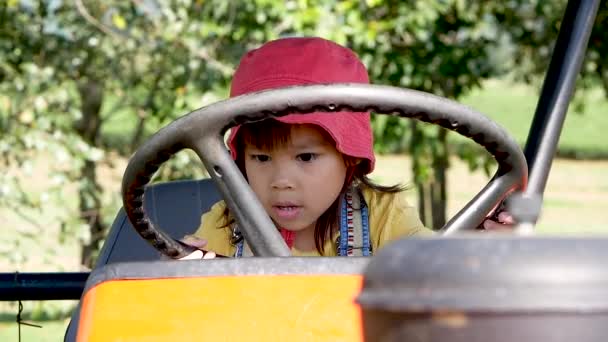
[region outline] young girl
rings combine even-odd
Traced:
[[[235,127],[231,131],[228,141],[229,148],[236,163],[295,256],[370,255],[392,240],[407,236],[433,234],[420,222],[416,209],[406,202],[402,186],[379,186],[366,176],[373,171],[375,161],[369,113],[341,113],[294,114]],[[329,83],[369,83],[367,70],[351,50],[321,38],[286,38],[269,42],[245,55],[235,73],[231,87],[231,97],[267,89],[297,85]],[[213,258],[216,254],[239,257],[251,254],[224,202],[220,201],[204,214],[200,228],[192,235],[184,238],[183,242],[211,251],[202,258]],[[203,254],[198,251],[185,258],[200,258]]]

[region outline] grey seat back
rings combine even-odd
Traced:
[[[210,209],[212,205],[221,199],[220,195],[211,179],[178,181],[156,184],[146,188],[145,209],[152,221],[159,227],[175,239],[181,239],[184,235],[193,233],[199,227],[201,215]],[[111,263],[129,261],[143,261],[158,260],[160,257],[159,253],[135,232],[123,209],[121,209],[114,222],[98,258],[96,267]]]
[[[151,185],[146,189],[145,200],[145,210],[155,224],[175,239],[181,239],[184,235],[193,233],[200,226],[202,214],[210,209],[212,205],[222,199],[212,179],[176,181]],[[160,254],[141,237],[135,231],[121,207],[114,221],[99,255],[95,268],[101,267],[107,264],[134,261],[151,261],[160,259]],[[77,306],[67,329],[64,341],[75,341],[81,307]]]

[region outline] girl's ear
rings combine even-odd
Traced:
[[[345,164],[347,168],[351,167],[355,167],[359,165],[361,163],[361,159],[349,157],[350,156],[347,156],[343,159],[345,159]]]
[[[346,175],[344,187],[346,189],[351,183],[352,182],[356,175],[359,164],[361,164],[361,159],[354,158],[346,156],[344,159],[347,170]]]

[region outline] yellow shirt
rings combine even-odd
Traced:
[[[369,221],[371,240],[373,251],[377,251],[389,242],[402,237],[433,234],[432,230],[426,228],[419,219],[417,211],[414,207],[408,204],[403,193],[385,193],[366,187],[362,187],[362,193],[369,210]],[[225,226],[225,219],[223,214],[226,206],[223,200],[212,206],[211,210],[202,215],[200,228],[192,235],[208,240],[207,245],[203,248],[227,256],[233,256],[236,249],[230,242],[231,232],[229,228],[219,228]],[[336,236],[326,242],[324,249],[324,256],[336,256],[336,251],[333,242],[340,233],[336,231]],[[300,251],[292,247],[291,251],[293,256],[321,256],[317,251]]]

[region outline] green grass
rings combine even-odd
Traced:
[[[76,304],[76,301],[46,301],[42,302],[26,301],[23,304],[23,312],[21,316],[22,322],[33,324],[41,327],[23,325],[19,326],[16,322],[16,316],[18,311],[18,307],[16,303],[0,303],[0,341],[6,342],[13,341],[19,341],[19,328],[21,331],[21,341],[26,342],[62,341],[70,319],[72,311]]]
[[[528,134],[538,99],[539,90],[531,86],[520,84],[513,84],[506,80],[492,80],[484,83],[484,88],[476,90],[461,100],[461,102],[487,115],[505,128],[523,146]],[[562,157],[582,159],[608,159],[608,146],[605,135],[608,130],[608,103],[602,91],[596,89],[587,94],[583,113],[577,113],[572,104],[569,109],[560,139],[558,150],[558,156]]]
[[[53,342],[62,341],[69,322],[66,318],[63,320],[59,320],[39,322],[29,322],[42,326],[41,328],[33,327],[22,325],[21,328],[21,342]],[[14,321],[0,321],[0,341],[6,342],[19,341],[18,324]]]
[[[21,325],[21,341],[25,342],[62,341],[73,311],[78,303],[73,300],[61,300],[59,301],[24,301],[21,317],[22,322],[34,324],[41,327],[36,327],[25,325]],[[13,341],[19,341],[19,327],[16,322],[18,307],[16,302],[0,302],[0,341],[4,342]]]

